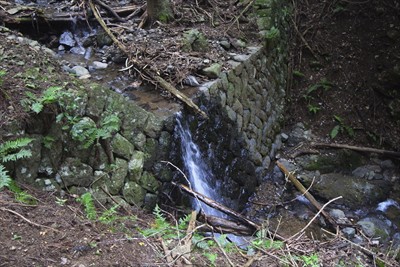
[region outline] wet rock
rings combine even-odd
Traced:
[[[111,38],[109,36],[105,31],[101,31],[97,33],[96,38],[97,43],[98,47],[109,46],[113,44],[113,42]]]
[[[132,154],[134,150],[134,146],[123,136],[121,134],[117,133],[114,137],[111,142],[112,149],[113,151],[116,155],[128,160],[130,159]]]
[[[67,187],[74,185],[82,187],[88,186],[92,183],[94,179],[93,172],[92,168],[90,166],[83,163],[77,158],[66,158],[62,164],[57,174],[58,182]]]
[[[382,241],[386,240],[389,236],[391,232],[392,222],[382,217],[376,217],[378,216],[374,217],[367,217],[357,222],[357,224],[361,226],[363,233],[369,237],[379,237]]]
[[[130,181],[126,183],[123,189],[123,196],[124,198],[128,203],[140,206],[144,203],[144,200],[146,192],[141,186],[134,182]]]
[[[362,166],[355,169],[352,173],[355,177],[364,178],[368,180],[378,179],[382,179],[382,175],[378,174],[382,171],[381,170],[380,166],[376,165],[368,165],[366,166]]]
[[[338,196],[342,196],[343,198],[336,201],[336,203],[345,205],[352,208],[356,208],[378,202],[386,198],[390,185],[389,183],[382,181],[367,181],[367,180],[337,173],[330,173],[328,174],[324,174],[316,178],[313,186],[311,190],[316,195],[326,200],[332,199]],[[310,180],[306,182],[307,186],[312,182]]]
[[[194,87],[198,87],[200,85],[195,77],[191,75],[190,75],[182,81],[184,82],[183,83],[190,86]]]
[[[202,70],[203,74],[210,78],[218,78],[220,76],[222,67],[221,64],[217,63],[215,63],[210,66]]]
[[[76,44],[76,42],[72,33],[68,31],[62,33],[60,37],[59,42],[61,45],[65,45],[70,47],[74,47]]]
[[[145,133],[149,136],[149,137],[154,138],[158,137],[162,129],[164,124],[163,120],[156,116],[152,114],[149,114],[146,126],[144,128]]]
[[[76,46],[70,49],[71,54],[72,53],[78,55],[85,55],[86,49],[84,47],[80,46]]]

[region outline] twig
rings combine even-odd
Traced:
[[[230,266],[235,267],[234,263],[231,260],[228,256],[225,250],[224,249],[215,237],[214,235],[213,238],[219,248],[227,260]]]
[[[358,248],[363,252],[370,256],[375,260],[376,259],[378,259],[384,263],[386,264],[383,266],[394,266],[394,265],[384,260],[375,253],[372,251],[358,244],[351,241],[344,237],[339,235],[339,238],[343,239],[343,240],[348,242],[353,246],[357,247]],[[324,232],[336,237],[337,237],[337,235],[325,229],[321,228]]]
[[[104,3],[100,0],[94,0],[94,1],[105,9],[113,15],[117,20],[121,22],[125,22],[126,20],[120,17],[111,7]]]
[[[339,196],[329,201],[325,204],[322,207],[308,223],[305,227],[288,239],[289,240],[293,239],[295,237],[300,234],[300,235],[305,232],[305,231],[319,215],[323,212],[324,208],[334,201],[335,201],[342,198],[342,196]],[[295,238],[298,239],[299,239],[299,237]]]
[[[254,2],[256,0],[251,0],[247,5],[242,11],[235,19],[228,27],[225,31],[225,36],[226,34],[235,23],[238,23],[238,20],[242,17],[245,12],[247,12],[250,7]]]
[[[295,21],[294,21],[292,17],[291,20],[295,30],[299,36],[300,38],[307,48],[311,53],[315,59],[320,60],[316,53],[313,50],[310,46],[307,41],[304,37],[300,32],[297,26]]]
[[[348,149],[356,151],[361,152],[375,153],[398,158],[400,157],[400,152],[386,150],[380,149],[371,148],[367,147],[360,147],[343,144],[336,144],[316,143],[311,143],[311,146],[318,147],[324,147],[335,148]]]
[[[0,209],[4,211],[6,211],[18,216],[30,224],[34,225],[35,226],[40,228],[44,228],[52,230],[56,232],[60,232],[60,231],[51,227],[50,227],[33,222],[28,219],[22,215],[15,211],[5,208],[1,207]]]

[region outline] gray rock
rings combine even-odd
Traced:
[[[355,169],[352,173],[355,176],[360,178],[364,178],[368,180],[371,180],[379,178],[380,177],[376,174],[381,172],[381,170],[380,166],[376,165],[368,165],[366,166],[362,166]]]
[[[345,213],[341,210],[337,209],[333,209],[329,211],[329,214],[336,220],[342,219],[346,218]]]
[[[73,73],[80,78],[84,79],[85,78],[90,78],[90,76],[89,72],[86,68],[79,66],[75,66],[71,69],[72,73]]]
[[[128,203],[140,206],[144,203],[144,200],[146,192],[141,186],[134,182],[130,181],[126,183],[123,189],[123,196],[124,198]]]
[[[129,180],[132,181],[139,182],[139,181],[141,177],[144,165],[145,154],[143,152],[139,151],[135,151],[132,156],[128,164]]]
[[[153,211],[157,203],[157,195],[149,193],[148,192],[145,196],[144,203],[144,208],[150,211]]]
[[[355,233],[356,233],[355,229],[351,227],[346,227],[342,229],[342,232],[347,239],[351,239],[355,237]]]
[[[210,78],[217,78],[219,77],[221,73],[222,65],[218,63],[215,63],[210,66],[202,70],[203,74]]]
[[[145,189],[150,192],[154,193],[158,192],[158,190],[160,186],[160,182],[150,173],[146,171],[142,174],[142,175],[139,181],[139,184]]]
[[[383,241],[388,239],[390,235],[391,232],[392,222],[383,217],[373,216],[369,217],[367,217],[357,222],[358,225],[360,225],[364,233],[369,237],[378,237]]]
[[[231,46],[230,42],[223,40],[219,42],[219,43],[224,49],[229,50]]]
[[[62,33],[60,37],[59,43],[62,45],[66,45],[70,47],[74,47],[76,43],[76,42],[72,33],[68,31]]]
[[[250,57],[250,55],[246,55],[240,54],[242,55],[236,55],[233,57],[233,61],[234,60],[238,62],[243,62],[249,59]]]
[[[28,158],[22,159],[15,162],[15,179],[19,182],[29,184],[33,184],[38,176],[38,171],[40,164],[41,160],[41,156],[42,136],[40,135],[32,135],[28,136],[24,136],[34,139],[28,145],[25,149],[30,149],[32,156]]]
[[[114,153],[118,156],[128,160],[130,159],[132,154],[134,151],[134,145],[129,142],[126,138],[121,135],[122,134],[117,133],[112,140],[111,143],[112,148],[113,152]]]
[[[97,61],[93,61],[92,66],[93,68],[98,70],[99,69],[105,69],[109,66],[107,65],[109,64],[101,62]]]
[[[128,162],[125,160],[118,158],[115,161],[115,168],[112,173],[111,179],[109,179],[106,182],[107,187],[110,193],[114,195],[119,193],[119,192],[122,188],[124,184],[125,178],[127,177],[128,171]]]
[[[194,87],[198,87],[200,85],[197,80],[196,77],[195,77],[191,75],[188,76],[188,77],[183,80],[183,83],[190,86]]]
[[[57,175],[59,180],[63,186],[68,187],[73,185],[83,187],[89,186],[94,180],[93,170],[90,166],[83,163],[77,158],[66,158],[58,171]]]

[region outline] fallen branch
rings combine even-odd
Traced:
[[[182,190],[192,196],[196,198],[209,206],[218,210],[228,215],[229,215],[251,227],[255,230],[260,230],[261,226],[233,210],[232,210],[213,200],[204,195],[199,193],[192,190],[188,187],[184,185],[175,183],[176,182],[172,182],[173,185],[177,186]]]
[[[56,232],[60,232],[60,231],[54,228],[39,224],[31,221],[22,215],[15,211],[5,208],[1,207],[0,210],[6,211],[15,215],[16,215],[21,218],[25,221],[32,225],[33,225],[40,228],[44,228],[52,230]]]
[[[311,143],[311,146],[316,147],[326,147],[333,148],[348,149],[360,152],[376,153],[379,154],[393,157],[400,158],[400,152],[372,148],[366,147],[360,147],[343,144],[336,144],[316,143]]]
[[[294,237],[298,236],[297,240],[298,239],[312,223],[319,215],[319,214],[323,212],[326,206],[327,206],[334,201],[335,201],[342,198],[342,196],[339,196],[329,201],[321,207],[321,208],[315,215],[308,223],[305,227],[288,239],[289,240],[293,239]]]
[[[230,234],[241,235],[245,235],[250,236],[254,234],[254,229],[245,225],[230,221],[230,220],[225,219],[209,215],[205,216],[201,216],[199,217],[199,221],[204,221],[207,225],[201,229],[199,230],[201,231],[210,232],[214,231],[218,231],[219,233]]]
[[[290,180],[295,186],[311,203],[316,209],[322,213],[324,217],[328,220],[330,224],[334,227],[337,225],[333,218],[326,212],[323,210],[321,205],[306,189],[297,179],[293,174],[289,172],[283,164],[278,161],[276,164],[281,170]]]

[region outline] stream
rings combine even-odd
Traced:
[[[104,45],[96,50],[90,41],[98,34],[96,30],[86,31],[73,27],[75,31],[64,31],[60,37],[59,46],[55,49],[65,71],[72,73],[83,79],[90,78],[131,99],[147,110],[158,116],[166,118],[176,114],[176,128],[180,141],[180,152],[188,184],[193,190],[227,206],[234,201],[239,202],[239,209],[252,219],[261,223],[269,220],[272,227],[281,229],[290,236],[307,224],[315,213],[308,200],[289,187],[280,171],[272,167],[249,199],[249,191],[244,193],[225,181],[230,179],[236,181],[247,181],[242,175],[253,175],[254,171],[251,166],[247,169],[246,156],[240,151],[234,160],[219,149],[227,144],[236,143],[236,136],[227,129],[222,127],[217,115],[213,116],[217,123],[200,136],[202,145],[196,144],[189,126],[189,122],[181,112],[182,105],[153,86],[141,83],[139,78],[133,77],[120,69],[126,68],[117,55],[112,53],[109,46]],[[353,182],[358,191],[350,192],[332,188],[330,184],[325,185],[334,193],[316,192],[317,196],[326,201],[339,194],[348,194],[350,199],[352,194],[366,194],[366,200],[359,202],[358,206],[349,207],[349,203],[340,203],[329,208],[332,217],[345,223],[358,226],[343,228],[344,235],[355,243],[361,244],[367,241],[356,230],[359,226],[367,237],[378,239],[381,245],[391,240],[400,244],[400,209],[398,193],[390,195],[378,192],[382,183],[388,189],[399,176],[398,166],[394,163],[378,159],[369,159],[353,169],[339,169],[326,173],[307,170],[306,166],[312,157],[302,156],[293,161],[287,160],[288,169],[306,173],[310,177],[316,177],[315,191],[327,176],[333,180],[350,180],[349,176],[357,178]],[[202,210],[206,215],[227,218],[223,213],[192,199],[193,209]],[[292,147],[290,139],[300,139],[300,141],[310,141],[305,129],[300,130],[301,134],[297,137],[299,129],[295,129],[289,134],[288,144],[284,145],[284,149]],[[184,86],[181,91],[190,97],[198,91],[197,87]],[[310,229],[314,236],[321,237],[320,227],[316,223]],[[211,144],[210,137],[223,142],[223,146]],[[85,69],[82,75],[77,72],[77,67]],[[340,187],[352,187],[342,183]],[[285,194],[286,204],[281,198]],[[214,155],[219,153],[225,154],[218,157]],[[282,188],[289,188],[284,193]],[[242,178],[231,178],[236,175]],[[323,219],[319,222],[324,225]],[[249,188],[256,187],[252,184]]]

